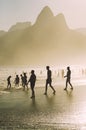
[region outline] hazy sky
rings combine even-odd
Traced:
[[[59,13],[63,13],[65,17],[67,23],[69,27],[74,29],[77,28],[85,27],[86,29],[86,0],[0,0],[0,30],[7,30],[14,24],[16,24],[16,22],[20,22],[31,21],[33,23],[34,23],[38,15],[43,8],[45,6],[49,6],[55,15],[57,15]]]

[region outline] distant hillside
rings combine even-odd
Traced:
[[[0,30],[0,37],[4,35],[5,33],[6,35],[6,32],[2,30]]]
[[[85,35],[86,35],[86,28],[78,28],[80,29],[76,29],[76,31],[81,33]]]
[[[31,26],[31,22],[26,22],[22,23],[21,22],[17,23],[10,28],[9,31],[15,31],[25,29]]]
[[[85,62],[86,52],[86,36],[74,30],[70,30],[67,25],[66,22],[65,18],[63,14],[59,14],[55,16],[53,14],[50,8],[49,7],[45,7],[40,13],[37,18],[35,24],[25,28],[18,26],[18,23],[16,28],[15,24],[4,36],[0,37],[0,64],[9,65],[9,64],[12,65],[24,65],[22,64],[29,65],[45,65],[56,64],[54,65],[61,64],[77,64]],[[11,29],[13,28],[14,26],[14,29]],[[22,23],[21,26],[23,25]]]

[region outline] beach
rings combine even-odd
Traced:
[[[23,72],[27,72],[27,75],[29,79],[31,68],[19,68],[3,67],[5,68],[0,68],[0,130],[51,130],[86,130],[86,77],[85,72],[82,76],[82,71],[80,70],[73,70],[72,73],[72,77],[71,81],[73,85],[74,90],[71,90],[69,85],[67,91],[64,91],[66,79],[62,78],[60,69],[59,74],[58,76],[57,70],[53,70],[52,83],[56,91],[56,93],[54,96],[50,87],[48,87],[48,94],[44,95],[45,90],[46,74],[46,70],[44,70],[41,75],[40,73],[40,69],[36,70],[37,79],[35,87],[35,98],[31,99],[31,91],[29,83],[28,85],[29,89],[24,91],[21,85],[21,83],[19,87],[14,85],[14,79],[16,74],[20,74],[19,75]],[[7,78],[10,74],[12,77],[11,82],[13,87],[9,90],[7,90]]]
[[[31,92],[30,87],[28,91],[27,90],[23,91],[21,87],[21,89],[18,89],[4,90],[0,92],[0,130],[6,129],[7,130],[9,129],[14,130],[19,130],[17,129],[26,130],[24,129],[32,130],[36,130],[34,129],[41,130],[85,130],[86,128],[86,86],[76,86],[75,85],[74,90],[71,90],[69,86],[68,91],[64,91],[64,86],[55,86],[56,92],[56,93],[54,96],[51,89],[49,87],[48,90],[48,94],[46,95],[42,94],[44,93],[44,87],[39,88],[35,88],[36,97],[32,99],[30,98],[31,94]]]

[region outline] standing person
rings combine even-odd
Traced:
[[[21,75],[21,84],[23,88],[24,86],[24,77],[21,73],[20,77]]]
[[[27,91],[28,89],[27,77],[26,73],[24,73],[23,80],[23,86],[25,91],[25,87],[27,87]]]
[[[7,79],[7,89],[11,88],[11,80],[10,82],[11,77],[10,75]]]
[[[52,77],[51,79],[52,73],[49,66],[46,66],[47,72],[47,76],[45,89],[45,93],[43,94],[47,95],[47,91],[48,83],[49,85],[53,91],[53,93],[54,95],[56,91],[55,90],[52,85]]]
[[[19,88],[19,84],[20,80],[18,75],[16,75],[15,82],[15,86],[18,86]]]
[[[34,72],[34,69],[33,71],[32,69],[30,78],[28,82],[30,82],[30,86],[31,88],[32,94],[31,98],[34,98],[35,97],[35,93],[34,89],[36,80],[36,76]]]
[[[70,81],[71,77],[71,72],[70,67],[67,67],[67,73],[64,77],[64,78],[67,77],[66,80],[66,88],[65,86],[64,90],[67,90],[68,82],[70,85],[72,90],[73,88],[73,87]]]

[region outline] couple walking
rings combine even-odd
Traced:
[[[49,68],[51,67],[48,66],[46,67],[47,71],[47,76],[45,89],[45,93],[43,94],[47,95],[47,91],[48,83],[49,85],[53,91],[53,93],[54,95],[56,91],[55,90],[52,85],[52,77],[51,79],[52,73],[50,69]],[[32,91],[32,95],[31,98],[35,97],[35,93],[34,89],[36,80],[36,75],[34,74],[34,70],[32,70],[31,73],[30,80],[29,78],[30,86]]]
[[[45,93],[43,94],[47,95],[48,84],[50,86],[53,91],[53,93],[54,95],[56,91],[55,90],[52,85],[52,80],[51,76],[52,78],[52,73],[49,66],[46,66],[47,72],[47,76],[45,89]],[[28,82],[30,82],[30,86],[32,91],[32,95],[31,98],[34,98],[35,97],[35,93],[34,89],[36,80],[36,76],[34,72],[34,69],[33,71],[32,69],[30,78]]]
[[[53,91],[53,94],[57,93],[56,92],[52,85],[52,77],[51,79],[52,74],[50,69],[49,68],[51,67],[48,66],[46,67],[47,71],[47,77],[46,82],[45,93],[43,94],[47,95],[47,91],[48,83],[49,85]],[[65,78],[66,76],[66,88],[65,86],[64,90],[67,90],[68,84],[70,85],[72,90],[73,90],[73,87],[70,80],[71,80],[71,71],[69,65],[67,68],[67,74],[63,77]]]

